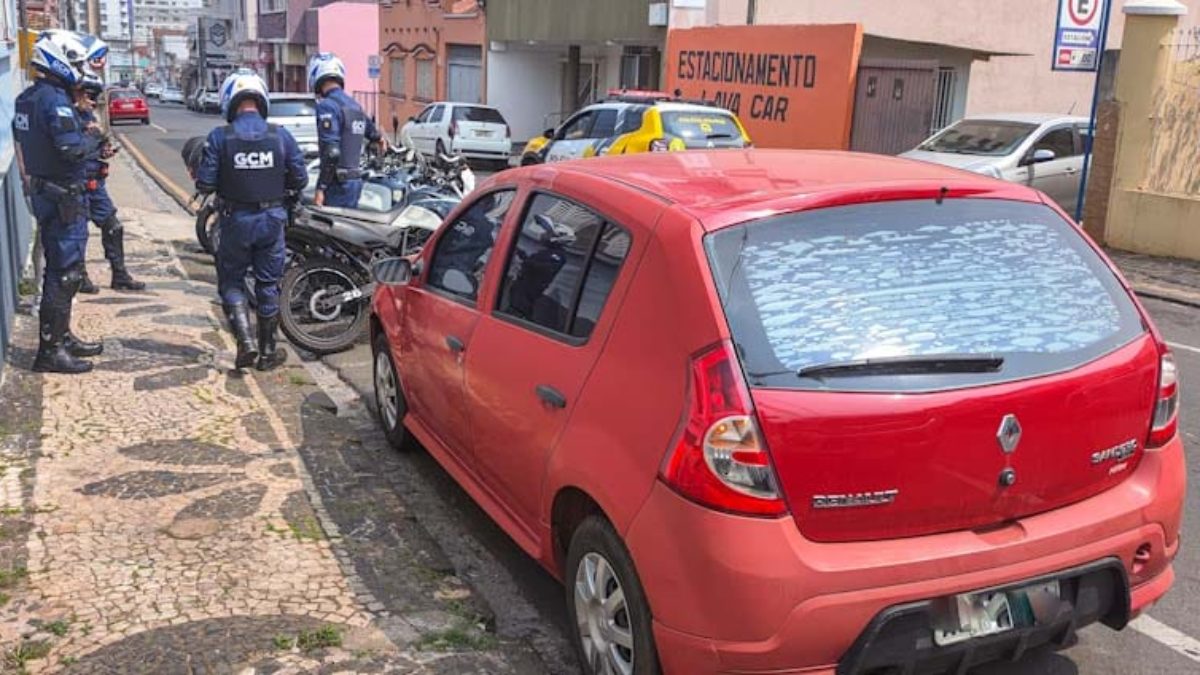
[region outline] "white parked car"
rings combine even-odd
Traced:
[[[163,90],[163,84],[156,82],[150,82],[145,85],[144,92],[145,96],[149,98],[156,98],[160,97]]]
[[[1012,182],[1026,184],[1045,193],[1069,213],[1074,212],[1080,188],[1085,145],[1088,141],[1088,117],[1025,113],[1021,114],[998,114],[962,119],[901,156],[967,170]]]
[[[442,154],[461,154],[466,157],[507,162],[512,148],[510,128],[497,108],[482,105],[447,102],[429,104],[418,116],[411,118],[404,126],[402,132],[406,142],[411,142],[414,148],[425,155]]]
[[[287,129],[296,140],[302,152],[308,155],[316,155],[318,151],[318,139],[314,95],[301,93],[272,93],[270,99],[268,122]]]
[[[159,96],[161,103],[172,103],[185,104],[185,97],[182,89],[172,86],[165,86],[162,90]]]
[[[216,113],[220,111],[220,94],[215,90],[205,90],[199,98],[198,105],[201,112],[212,113]]]

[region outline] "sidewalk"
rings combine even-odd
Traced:
[[[125,225],[131,272],[150,284],[146,293],[81,296],[75,306],[75,332],[106,343],[94,373],[75,377],[29,373],[37,337],[32,318],[22,316],[0,401],[0,672],[134,673],[383,672],[426,673],[543,673],[527,645],[499,638],[488,629],[489,611],[405,512],[404,500],[373,479],[372,469],[387,470],[391,452],[361,409],[338,409],[294,355],[287,368],[268,374],[231,374],[232,342],[217,321],[213,285],[190,277],[171,242],[190,241],[193,222],[124,158],[116,166],[109,184]],[[96,236],[89,249],[89,272],[100,283],[109,279]]]
[[[1170,258],[1151,256],[1109,249],[1105,251],[1117,265],[1139,295],[1200,308],[1200,262]]]

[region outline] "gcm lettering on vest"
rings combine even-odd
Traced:
[[[255,151],[253,152],[239,152],[234,154],[233,159],[235,169],[266,169],[275,167],[275,160],[274,151]]]

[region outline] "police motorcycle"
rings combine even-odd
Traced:
[[[369,272],[373,263],[384,258],[416,255],[459,200],[438,194],[419,194],[408,190],[400,203],[391,203],[390,187],[369,181],[364,186],[358,209],[304,205],[296,210],[296,218],[286,232],[287,246],[293,256],[281,283],[280,328],[293,344],[316,354],[334,353],[349,348],[365,334],[370,301],[376,287]],[[361,207],[384,204],[394,208],[375,210]]]

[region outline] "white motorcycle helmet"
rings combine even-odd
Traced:
[[[102,76],[106,64],[109,47],[106,42],[94,35],[81,35],[81,42],[85,48],[85,58],[89,66],[98,74]]]
[[[248,97],[253,99],[261,115],[266,119],[269,111],[269,94],[267,86],[260,76],[247,69],[239,69],[227,77],[219,89],[221,110],[224,117],[227,121],[232,123],[238,109],[243,101]]]
[[[31,64],[41,72],[59,79],[68,86],[75,86],[83,80],[82,67],[87,50],[75,34],[67,31],[55,30],[43,32],[33,46]]]
[[[334,53],[324,52],[313,55],[308,66],[308,81],[309,89],[316,94],[320,94],[320,88],[324,81],[331,78],[336,80],[341,87],[345,86],[346,69],[342,61]]]

